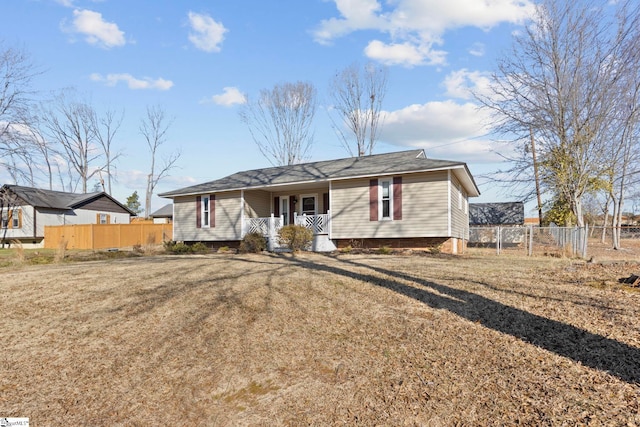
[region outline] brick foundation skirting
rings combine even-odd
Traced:
[[[190,245],[201,242],[211,249],[218,249],[222,247],[227,247],[231,249],[238,249],[240,245],[241,241],[234,241],[184,241],[184,243]]]
[[[446,238],[418,237],[416,238],[388,238],[366,239],[333,239],[338,249],[343,249],[347,247],[368,249],[372,249],[384,247],[399,249],[430,250],[437,247],[441,252],[450,254],[463,252],[467,242],[456,238]]]

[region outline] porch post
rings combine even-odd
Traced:
[[[331,240],[332,232],[332,222],[331,211],[329,208],[327,211],[327,225],[328,239]]]
[[[272,212],[269,219],[268,232],[268,237],[267,248],[269,252],[273,252],[274,248],[275,230],[274,215]]]

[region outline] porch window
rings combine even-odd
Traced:
[[[201,202],[202,212],[201,216],[202,220],[202,227],[208,227],[210,226],[209,222],[210,216],[210,197],[208,196],[203,196]]]
[[[8,228],[9,221],[8,217],[8,213],[7,211],[3,211],[2,214],[1,225],[2,229],[4,229]]]
[[[316,200],[315,196],[303,196],[302,199],[302,214],[307,215],[315,215],[316,213]]]
[[[13,211],[12,212],[12,228],[14,229],[18,229],[21,227],[20,220],[20,211],[16,210],[15,210]]]

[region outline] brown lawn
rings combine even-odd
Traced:
[[[70,425],[108,426],[201,425],[640,425],[640,292],[617,283],[617,279],[639,271],[638,264],[587,264],[567,259],[481,256],[320,255],[304,254],[297,257],[268,255],[165,256],[4,268],[0,288],[1,331],[0,416],[30,417],[31,426]]]

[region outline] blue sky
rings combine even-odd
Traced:
[[[33,84],[42,94],[73,86],[100,112],[108,108],[124,111],[125,117],[114,144],[123,151],[113,195],[123,202],[135,189],[143,200],[150,158],[139,128],[147,106],[160,105],[173,119],[163,152],[182,151],[177,168],[157,186],[157,193],[219,178],[237,171],[271,166],[260,153],[237,113],[245,94],[256,96],[260,90],[282,82],[309,81],[317,87],[320,104],[314,121],[315,141],[309,161],[346,157],[349,155],[332,129],[327,110],[331,104],[327,89],[333,74],[351,64],[372,61],[389,66],[388,91],[383,104],[385,119],[376,153],[423,147],[428,157],[466,162],[475,176],[496,169],[497,154],[506,148],[491,142],[485,113],[478,111],[468,89],[482,90],[498,56],[511,45],[511,36],[532,12],[532,4],[525,0],[291,0],[267,1],[245,0],[224,1],[78,0],[4,0],[0,23],[0,38],[6,46],[22,46],[42,72]],[[506,200],[510,198],[478,179],[482,196],[472,201],[482,202]],[[159,208],[168,200],[154,198],[152,210]]]

